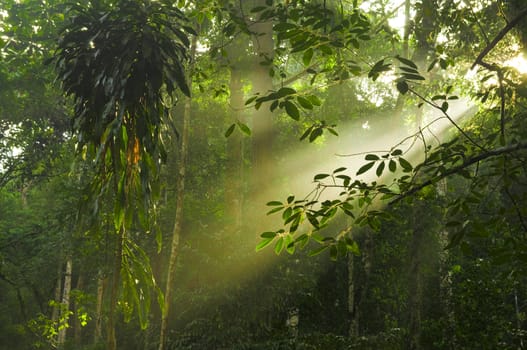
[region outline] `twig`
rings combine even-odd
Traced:
[[[512,153],[520,150],[527,149],[527,143],[519,143],[512,145],[506,146],[487,151],[473,157],[466,159],[463,163],[456,167],[450,169],[442,173],[438,176],[428,180],[418,185],[403,193],[397,198],[390,202],[389,204],[392,205],[409,196],[434,183],[447,177],[457,173],[466,168],[483,160],[493,157],[508,153]]]
[[[486,149],[474,141],[450,116],[444,109],[439,106],[418,93],[414,90],[410,88],[409,89],[410,93],[411,92],[419,98],[424,102],[436,109],[440,110],[442,113],[466,139],[474,145],[479,148],[483,151],[486,151]]]

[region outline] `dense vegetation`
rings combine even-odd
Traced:
[[[59,0],[2,0],[0,16],[0,349],[523,349],[527,340],[527,168],[527,126],[527,6],[523,0],[315,0],[186,1],[94,0],[75,3]]]

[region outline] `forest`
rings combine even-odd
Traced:
[[[527,2],[519,0],[2,0],[0,4],[0,350],[59,349],[97,350],[254,349],[336,350],[527,349],[527,121],[527,39]]]

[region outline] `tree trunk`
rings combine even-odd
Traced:
[[[71,257],[67,259],[66,266],[66,270],[64,276],[64,285],[63,287],[61,305],[62,303],[61,311],[62,315],[61,315],[59,324],[60,324],[58,335],[57,344],[58,349],[63,348],[66,338],[66,334],[68,327],[70,299],[71,286],[72,270],[72,261]]]
[[[412,236],[410,252],[410,266],[409,299],[408,306],[410,314],[409,325],[409,344],[408,349],[415,350],[421,349],[421,331],[422,317],[421,313],[422,309],[423,293],[422,275],[420,250],[422,242],[420,241],[423,234],[419,228],[415,227]]]
[[[74,309],[75,307],[75,314],[76,316],[74,326],[74,340],[77,347],[80,348],[81,346],[82,326],[81,322],[79,318],[79,310],[80,306],[78,300],[77,301],[76,299]],[[84,282],[83,275],[81,274],[80,273],[77,281],[76,290],[82,290],[84,286]]]
[[[95,319],[94,340],[94,344],[98,344],[102,338],[102,321],[103,299],[106,279],[100,271],[97,281],[97,293],[96,310]]]
[[[243,137],[240,132],[235,132],[229,136],[227,143],[227,159],[225,180],[225,201],[226,215],[234,232],[239,232],[241,228],[242,218],[243,186]],[[244,102],[242,78],[242,72],[231,64],[230,89],[230,105],[232,109],[233,121],[245,122],[240,111],[244,107]]]
[[[179,247],[184,199],[185,180],[186,170],[186,159],[188,151],[188,142],[190,125],[191,107],[191,98],[186,98],[184,107],[182,133],[180,151],[180,156],[178,162],[178,175],[176,187],[176,201],[175,220],[172,235],[172,240],[166,282],[164,299],[165,297],[164,307],[162,311],[160,331],[159,350],[165,349],[167,338],[167,333],[168,319],[170,315],[170,307],[172,302],[173,286],[177,264],[177,260],[179,253]],[[195,54],[198,37],[194,36],[192,41],[190,50],[191,60],[193,61]],[[191,79],[189,79],[189,88],[191,88]],[[192,66],[188,69],[192,72]]]
[[[126,231],[123,223],[121,225],[118,235],[116,245],[114,259],[114,263],[111,283],[110,298],[107,331],[107,350],[116,350],[117,345],[116,342],[116,312],[118,300],[118,296],[121,274],[123,246],[126,236]]]
[[[62,270],[63,266],[62,263],[62,259],[59,260],[57,275],[57,280],[55,288],[54,301],[58,303],[61,301],[62,287]],[[59,309],[56,305],[52,309],[51,320],[54,324],[58,321],[59,315]]]
[[[348,256],[348,265],[347,263],[348,271],[348,310],[350,322],[349,329],[349,336],[353,338],[354,337],[358,336],[358,320],[356,317],[356,304],[355,295],[354,272],[354,258],[355,258],[353,254],[349,253]]]
[[[269,104],[265,103],[253,113],[253,191],[261,192],[266,188],[272,187],[273,163],[272,157],[274,141],[273,118],[273,114],[269,109]],[[269,20],[260,20],[255,22],[250,26],[250,30],[254,33],[252,40],[254,49],[256,54],[253,64],[253,73],[252,77],[253,85],[253,92],[265,95],[269,93],[273,88],[273,81],[270,73],[274,56],[273,23]],[[265,6],[265,0],[255,1],[254,6]]]

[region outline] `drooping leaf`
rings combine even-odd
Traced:
[[[292,102],[288,100],[283,102],[285,103],[284,104],[286,112],[291,118],[298,121],[300,118],[300,113],[296,105]]]
[[[380,177],[382,174],[384,170],[385,166],[385,162],[383,161],[384,162],[380,162],[376,170],[376,173],[377,177]]]
[[[237,124],[241,131],[245,134],[249,136],[251,136],[251,131],[249,127],[245,124],[240,122],[237,122]]]

